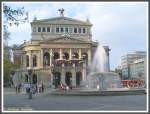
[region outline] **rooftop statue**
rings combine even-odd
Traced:
[[[63,11],[64,13],[64,9],[63,8],[58,10],[59,12],[60,10],[60,16],[64,16]]]

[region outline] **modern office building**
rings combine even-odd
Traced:
[[[145,66],[144,63],[145,65],[146,52],[142,51],[137,51],[131,54],[129,54],[122,56],[121,61],[122,77],[123,79],[127,79],[136,78],[139,76],[144,75]]]

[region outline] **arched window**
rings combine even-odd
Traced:
[[[78,59],[79,57],[78,53],[75,52],[72,56],[74,56],[72,57]]]
[[[47,65],[45,66],[50,65],[50,56],[48,52],[46,52],[45,54],[44,52],[44,57],[43,62],[44,60],[44,65]]]
[[[88,54],[86,53],[82,53],[82,57],[84,61],[84,63],[85,61],[87,66],[88,64]]]
[[[68,60],[69,58],[69,53],[65,52],[63,56],[64,59]]]
[[[58,52],[55,52],[54,55],[54,60],[59,59],[60,56]]]
[[[30,56],[26,55],[26,67],[29,67],[29,57]]]
[[[32,59],[33,65],[33,67],[36,67],[37,65],[37,56],[35,55],[33,55],[33,61]]]

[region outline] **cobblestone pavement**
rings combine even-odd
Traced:
[[[32,110],[37,111],[35,110],[48,111],[145,111],[146,109],[147,100],[146,99],[146,95],[135,95],[115,96],[56,96],[50,95],[50,93],[51,89],[45,89],[45,92],[43,93],[38,93],[34,94],[32,99],[28,99],[28,94],[26,94],[24,90],[23,91],[22,89],[20,94],[16,94],[15,91],[15,89],[9,88],[5,88],[4,91],[3,98],[4,96],[3,102],[4,110]]]

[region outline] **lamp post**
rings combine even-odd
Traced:
[[[13,69],[11,72],[11,84],[13,85],[14,84],[13,81],[13,77],[15,73],[15,71]]]
[[[32,86],[31,79],[33,70],[31,69],[29,69],[28,72],[29,78],[30,88],[29,95],[29,99],[32,99],[32,94],[31,87],[32,87],[31,84]]]

